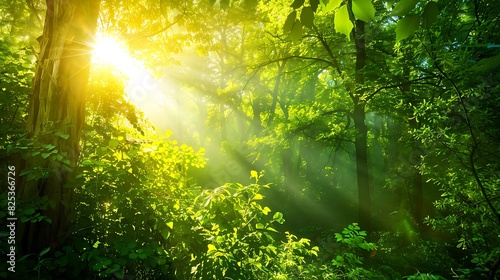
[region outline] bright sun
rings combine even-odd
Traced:
[[[98,63],[107,64],[116,68],[125,74],[130,77],[136,72],[137,72],[140,66],[130,55],[124,43],[115,38],[111,37],[102,36],[98,36],[94,45],[94,49],[92,59],[92,63]]]

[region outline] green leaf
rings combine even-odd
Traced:
[[[35,213],[35,209],[33,208],[29,208],[25,210],[23,214],[27,215],[31,215],[31,214]]]
[[[275,229],[271,227],[267,227],[266,230],[278,233],[279,232]]]
[[[323,9],[323,12],[327,13],[339,7],[342,2],[342,0],[330,0],[325,6]]]
[[[404,39],[414,35],[415,32],[419,26],[420,20],[419,16],[417,15],[410,15],[398,21],[396,25],[396,42],[398,42]]]
[[[290,33],[290,38],[292,41],[293,42],[297,43],[302,37],[302,23],[298,20],[296,20],[294,24]]]
[[[68,139],[70,135],[59,131],[58,131],[54,133],[54,135],[64,139],[66,140]]]
[[[170,235],[170,231],[168,227],[163,228],[161,231],[161,235],[164,237],[162,238],[168,239]]]
[[[285,220],[283,218],[283,214],[280,212],[276,212],[273,216],[273,220],[277,221],[278,223],[283,224]]]
[[[250,173],[251,176],[249,177],[252,178],[258,179],[258,172],[254,170],[253,169]]]
[[[294,1],[291,5],[292,8],[297,9],[299,8],[304,4],[305,0],[294,0]]]
[[[263,198],[263,196],[262,195],[257,193],[253,198],[253,200],[262,200]]]
[[[52,153],[43,153],[41,154],[44,159],[48,158],[51,154]]]
[[[119,141],[115,139],[111,139],[108,144],[109,147],[113,149],[114,149],[118,146],[119,142]]]
[[[49,150],[49,151],[54,149],[55,147],[56,149],[56,146],[52,144],[48,144],[43,147],[48,150]]]
[[[264,229],[264,225],[262,223],[258,223],[255,225],[256,229]]]
[[[292,11],[288,16],[284,24],[283,29],[284,33],[287,33],[291,31],[296,19],[296,11]]]
[[[313,11],[316,12],[320,2],[320,0],[310,0],[310,5]]]
[[[173,229],[173,222],[167,222],[166,225],[171,229]]]
[[[430,29],[431,25],[435,22],[439,14],[439,10],[438,5],[436,2],[430,1],[426,6],[424,10],[422,23],[422,27],[426,29]]]
[[[277,212],[273,215],[273,219],[276,220],[281,219],[283,218],[283,214],[281,212]]]
[[[208,244],[208,251],[206,252],[210,252],[216,250],[216,247],[212,244]]]
[[[391,14],[393,16],[404,16],[408,14],[416,5],[419,1],[420,0],[402,0],[398,2],[397,2]]]
[[[264,214],[265,215],[267,215],[270,211],[271,213],[271,209],[270,208],[266,206],[266,207],[263,208],[262,211]]]
[[[314,12],[312,8],[310,7],[304,7],[301,12],[300,19],[303,25],[309,28],[312,28],[313,26],[314,16]]]
[[[40,257],[44,255],[48,252],[49,252],[50,248],[51,247],[46,247],[48,248],[43,249],[39,254]]]
[[[349,18],[347,7],[348,6],[344,5],[343,6],[339,8],[339,10],[335,13],[334,24],[336,32],[347,35],[346,36],[350,42],[350,34],[353,27],[353,25]]]
[[[500,65],[500,54],[499,54],[492,57],[484,58],[482,59],[469,69],[472,71],[474,71],[479,73],[488,72],[492,70]]]
[[[375,9],[371,1],[372,0],[353,0],[352,3],[352,10],[354,15],[356,19],[358,19],[362,20],[366,22],[374,21],[375,19]]]

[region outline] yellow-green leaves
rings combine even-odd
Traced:
[[[349,18],[348,10],[346,5],[343,5],[343,6],[339,8],[335,14],[334,22],[335,30],[340,33],[345,34],[348,38],[350,41],[350,33],[353,27],[353,25]]]
[[[284,217],[283,219],[283,214],[280,212],[276,212],[273,216],[273,220],[281,224],[283,224],[285,221]]]
[[[393,10],[392,11],[391,15],[396,16],[403,16],[408,14],[416,5],[419,1],[420,0],[402,0],[398,2],[397,2]]]
[[[212,244],[208,244],[208,251],[206,252],[210,253],[211,251],[215,251],[216,249],[216,247]]]
[[[258,193],[254,195],[253,200],[262,200],[264,198],[263,195],[262,195]]]
[[[338,9],[337,8],[342,2],[342,0],[331,0],[323,9],[324,12],[328,12],[336,9],[335,13],[334,24],[336,32],[347,35],[348,40],[350,40],[350,34],[354,26],[349,16],[349,12],[347,4],[342,5]],[[375,20],[375,9],[373,5],[372,0],[352,0],[352,13],[356,20],[361,20],[367,22]]]
[[[339,7],[342,2],[342,0],[331,0],[325,4],[325,2],[326,1],[322,0],[321,1],[323,5],[323,9],[321,10],[326,13],[331,11],[334,10]]]
[[[396,41],[398,42],[413,35],[419,26],[420,21],[420,17],[417,15],[409,15],[402,19],[397,22],[396,27]]]
[[[352,10],[354,15],[356,19],[362,20],[366,22],[373,21],[375,18],[375,9],[371,1],[372,0],[353,0],[352,3]]]
[[[425,29],[430,29],[433,23],[436,21],[439,14],[439,8],[438,3],[431,1],[428,2],[422,12],[422,5],[416,5],[422,0],[402,0],[397,3],[390,15],[404,17],[397,22],[396,27],[396,43],[406,38],[413,36],[415,32],[418,28],[420,26]]]
[[[119,141],[115,139],[111,139],[110,141],[109,139],[108,146],[113,149],[114,149],[119,145]]]
[[[166,225],[171,229],[173,229],[173,222],[167,222]]]

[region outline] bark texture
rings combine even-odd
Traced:
[[[66,235],[68,220],[72,207],[73,188],[68,186],[74,173],[80,153],[79,148],[80,133],[84,122],[85,96],[87,86],[91,56],[91,46],[96,30],[97,20],[99,12],[100,0],[47,0],[47,9],[43,34],[39,39],[40,45],[40,52],[33,83],[33,94],[30,99],[27,129],[30,137],[42,146],[50,144],[54,145],[59,154],[63,156],[63,160],[39,159],[28,159],[24,168],[43,170],[44,175],[33,181],[24,181],[19,190],[19,198],[25,202],[34,201],[42,197],[48,197],[51,206],[42,214],[53,220],[50,224],[46,222],[22,224],[20,228],[22,241],[21,253],[36,253],[47,247],[57,248]]]
[[[366,114],[365,110],[366,102],[364,98],[365,91],[363,89],[365,80],[363,70],[366,64],[366,49],[364,21],[356,20],[355,25],[354,40],[356,48],[356,62],[355,75],[356,89],[353,98],[354,108],[353,113],[353,117],[356,133],[355,140],[357,181],[358,187],[359,211],[359,226],[370,235],[371,229],[371,200],[369,179],[368,158],[367,135],[368,130],[365,122]]]

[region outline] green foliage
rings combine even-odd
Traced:
[[[132,1],[126,9],[116,9],[116,1],[103,2],[103,22],[109,22],[109,29],[125,35],[131,49],[148,56],[149,64],[167,63],[171,53],[196,42],[193,49],[206,57],[194,59],[193,73],[182,69],[177,73],[194,94],[177,87],[174,95],[193,99],[193,108],[179,106],[179,118],[188,120],[197,113],[202,124],[196,136],[222,168],[232,168],[215,144],[222,143],[237,156],[236,169],[267,169],[266,179],[255,171],[233,180],[236,175],[207,169],[196,172],[226,183],[207,186],[190,177],[192,170],[205,167],[204,152],[157,134],[124,95],[126,80],[111,69],[94,67],[90,80],[81,156],[76,176],[66,187],[75,188],[75,205],[68,242],[19,260],[23,278],[121,279],[131,276],[141,279],[340,279],[375,279],[384,277],[392,279],[440,279],[447,278],[472,279],[493,278],[498,256],[499,167],[498,162],[499,62],[497,21],[494,1],[431,1],[403,0],[396,3],[364,0],[296,0],[292,1],[202,1],[190,8],[191,2],[157,1]],[[67,169],[70,156],[45,139],[68,139],[69,135],[46,124],[47,133],[39,139],[28,138],[24,131],[34,58],[30,49],[20,47],[18,41],[1,38],[0,47],[3,70],[0,79],[0,153],[3,163],[24,158],[48,164],[19,171],[22,179],[32,183],[47,178],[47,173]],[[337,242],[318,248],[315,239],[300,238],[295,234],[309,224],[320,222],[330,227],[352,213],[354,154],[353,104],[362,102],[367,111],[368,141],[373,197],[383,202],[373,206],[374,225],[385,232],[376,246],[366,240],[367,234],[354,223],[333,236]],[[44,198],[18,204],[18,220],[25,224],[51,222],[42,212],[56,202]],[[366,65],[358,70],[358,47],[350,41],[354,18],[365,21]],[[26,10],[12,6],[1,19],[26,18]],[[423,205],[418,204],[418,176],[427,195]],[[451,233],[438,241],[426,240],[424,233]],[[0,218],[5,218],[5,196],[1,196]],[[425,210],[425,225],[418,218],[418,206]],[[166,24],[175,23],[174,28],[164,30]]]
[[[354,25],[353,24],[349,18],[348,8],[347,5],[343,5],[335,12],[334,25],[336,32],[343,34],[347,36],[348,40],[350,40],[350,34],[352,29]]]
[[[447,279],[443,277],[438,275],[434,275],[429,273],[416,273],[416,274],[409,276],[405,276],[404,279],[419,280],[442,280]]]
[[[419,27],[420,19],[418,15],[409,15],[399,20],[396,26],[396,42],[397,42],[412,36],[418,28]]]
[[[335,236],[337,242],[347,245],[346,250],[341,255],[337,255],[331,262],[334,267],[342,271],[347,277],[359,279],[360,278],[368,277],[372,279],[377,275],[372,272],[362,268],[363,262],[363,257],[359,256],[358,250],[369,252],[376,252],[376,248],[375,244],[367,242],[365,238],[368,234],[364,231],[360,231],[360,227],[355,223],[354,223],[343,229],[342,233],[336,233]]]
[[[23,132],[23,127],[26,121],[27,104],[28,96],[30,92],[30,83],[33,77],[33,57],[32,52],[29,48],[19,46],[9,38],[2,38],[0,41],[0,58],[2,69],[0,76],[0,153],[2,160],[12,159],[12,155],[7,156],[6,153],[11,153],[13,148],[12,144],[22,137]]]
[[[274,227],[274,223],[282,224],[284,221],[282,213],[277,212],[271,217],[269,207],[260,205],[259,201],[263,198],[259,191],[261,187],[268,187],[255,184],[244,186],[237,184],[227,184],[213,190],[205,191],[196,199],[200,206],[198,211],[193,213],[193,218],[199,223],[194,229],[196,235],[202,237],[206,246],[206,251],[192,251],[190,264],[192,277],[199,279],[206,279],[212,277],[219,279],[225,277],[236,279],[281,279],[281,277],[304,279],[302,275],[307,272],[304,266],[307,256],[317,256],[318,247],[310,247],[310,241],[306,239],[299,239],[290,233],[286,233],[286,241],[280,244],[278,231]]]
[[[373,5],[371,0],[353,0],[352,3],[352,10],[354,15],[356,19],[362,20],[366,22],[374,21],[375,19],[375,13],[376,11]]]
[[[407,15],[410,11],[414,9],[414,8],[420,0],[402,0],[398,2],[397,2],[391,13],[391,15],[396,16],[403,16]]]

